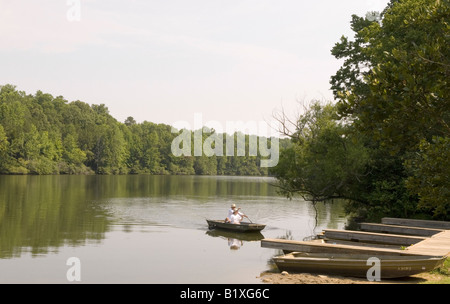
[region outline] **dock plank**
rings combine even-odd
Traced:
[[[369,223],[360,223],[361,230],[372,232],[390,233],[407,235],[422,236],[430,237],[445,230],[442,229],[429,228],[415,227],[408,226],[392,225],[383,224]]]
[[[414,227],[429,228],[442,229],[449,230],[450,228],[450,222],[446,221],[424,220],[412,219],[396,218],[392,218],[386,217],[381,219],[381,224],[394,225],[407,226]]]
[[[352,241],[361,242],[368,242],[381,244],[400,245],[408,246],[417,243],[426,239],[426,237],[416,236],[409,236],[401,235],[370,232],[347,230],[324,229],[323,231],[326,238]]]
[[[316,252],[325,253],[336,253],[373,254],[374,256],[379,255],[397,255],[401,256],[414,255],[418,255],[417,253],[404,250],[383,248],[352,245],[335,244],[327,243],[320,241],[302,241],[279,239],[263,239],[261,242],[261,247],[282,250],[285,252],[301,252],[318,253]]]
[[[369,247],[376,248],[391,249],[395,249],[399,250],[403,248],[404,250],[404,245],[396,245],[380,243],[373,243],[358,241],[359,242],[336,239],[332,239],[324,238],[323,237],[324,243],[349,245],[354,246],[355,244],[359,247]]]
[[[450,230],[446,230],[433,236],[423,241],[408,247],[406,250],[411,253],[439,256],[450,256]]]

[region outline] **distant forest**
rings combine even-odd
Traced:
[[[235,153],[231,156],[205,156],[175,156],[171,151],[172,141],[181,133],[172,133],[172,127],[165,124],[157,124],[146,121],[139,123],[129,116],[124,123],[120,122],[110,115],[108,109],[104,104],[90,105],[81,101],[68,101],[61,96],[54,97],[50,94],[38,91],[33,95],[17,90],[15,86],[7,84],[0,87],[0,174],[140,174],[227,175],[270,175],[269,168],[260,167],[261,156],[258,151],[257,156],[250,156],[248,147],[250,136],[245,134],[246,151],[245,156]],[[223,136],[224,148],[226,139],[237,137],[237,133]],[[280,140],[280,146],[289,145],[289,139]],[[203,141],[213,133],[203,132]]]

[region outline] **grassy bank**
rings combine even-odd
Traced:
[[[447,258],[442,267],[436,269],[431,272],[424,275],[424,277],[426,281],[422,283],[427,284],[450,284],[450,257],[448,258]]]

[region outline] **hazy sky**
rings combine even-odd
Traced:
[[[38,90],[57,96],[62,94],[68,101],[79,100],[92,104],[105,103],[113,116],[122,122],[129,116],[133,116],[138,122],[147,121],[170,124],[182,120],[194,124],[194,113],[200,113],[204,122],[214,120],[224,123],[228,121],[255,121],[270,120],[274,111],[284,106],[288,111],[293,112],[298,100],[308,101],[312,99],[332,100],[329,81],[341,64],[329,52],[342,35],[352,35],[349,22],[352,14],[364,16],[367,11],[381,11],[389,0],[326,0],[312,1],[290,0],[72,0],[0,0],[0,85],[8,83],[16,85],[18,89],[33,94]]]

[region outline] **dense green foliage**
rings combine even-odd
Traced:
[[[267,175],[268,169],[260,166],[261,155],[249,156],[249,136],[245,134],[245,156],[235,153],[231,156],[215,156],[174,156],[171,150],[171,143],[182,131],[172,132],[172,126],[147,122],[138,123],[130,116],[123,124],[111,116],[105,105],[92,105],[79,101],[69,102],[60,96],[56,97],[39,91],[34,95],[28,95],[11,85],[0,86],[0,174],[135,174],[139,173],[160,174],[242,175]],[[215,131],[203,132],[202,144]],[[237,134],[222,136],[224,142],[230,138],[234,140]]]
[[[354,41],[344,37],[332,48],[332,54],[337,58],[343,60],[343,64],[330,81],[337,102],[335,106],[336,117],[328,116],[325,123],[308,117],[313,113],[325,112],[329,106],[323,106],[319,109],[311,109],[299,118],[293,136],[295,147],[281,152],[279,167],[274,170],[282,188],[290,195],[297,192],[301,194],[309,193],[312,200],[342,197],[349,200],[348,211],[358,216],[375,220],[383,216],[416,217],[433,217],[437,219],[448,219],[450,215],[450,106],[449,96],[450,62],[450,5],[448,1],[430,0],[392,0],[382,13],[352,18],[351,27],[355,34]],[[304,118],[319,129],[318,136],[312,137],[303,133]],[[286,164],[290,162],[299,168],[290,170]],[[327,148],[317,150],[314,146]]]
[[[352,26],[356,34],[353,44],[343,39],[334,48],[332,52],[336,57],[345,59],[344,67],[331,79],[341,116],[351,119],[356,129],[371,142],[370,147],[372,151],[374,163],[368,167],[370,185],[363,194],[366,198],[362,204],[355,204],[354,209],[364,209],[372,215],[389,213],[399,216],[412,216],[421,212],[431,214],[438,218],[445,218],[450,216],[449,176],[450,168],[448,161],[450,154],[448,147],[450,115],[449,88],[448,80],[450,76],[450,7],[448,1],[425,0],[392,1],[383,13],[381,20],[370,21],[364,18],[353,17]],[[353,64],[359,68],[345,69]],[[367,209],[367,202],[374,205]],[[376,170],[383,167],[383,171]]]
[[[330,104],[322,105],[318,102],[314,102],[306,112],[299,118],[296,129],[292,134],[286,134],[292,138],[292,145],[282,150],[279,163],[271,172],[277,177],[281,191],[284,195],[291,196],[295,193],[299,194],[307,200],[316,201],[326,200],[332,198],[346,198],[352,196],[350,186],[354,180],[363,174],[368,158],[367,149],[349,131],[350,126],[345,124],[338,120],[335,107]]]

